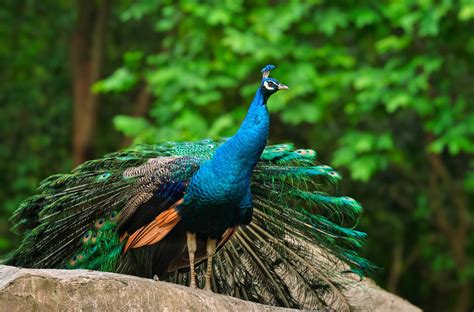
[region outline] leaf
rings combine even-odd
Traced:
[[[472,169],[467,172],[463,182],[465,189],[474,194],[474,170]]]
[[[356,26],[360,28],[374,24],[380,20],[380,17],[375,10],[364,8],[358,8],[352,12],[351,13],[352,16]]]
[[[122,132],[126,135],[131,137],[136,136],[146,129],[150,126],[148,122],[145,119],[136,117],[132,117],[124,115],[118,115],[113,118],[114,127],[118,130]]]
[[[336,8],[332,8],[322,11],[318,11],[315,16],[315,21],[319,27],[320,31],[329,36],[333,35],[338,27],[344,28],[348,23],[348,19],[346,14],[340,10]]]
[[[466,3],[462,5],[460,10],[458,14],[458,19],[462,21],[467,21],[474,18],[474,3]]]
[[[314,123],[318,121],[321,117],[321,112],[316,105],[309,103],[301,103],[301,104],[290,106],[283,112],[281,116],[283,121],[287,123],[295,125],[304,122]]]
[[[233,118],[233,114],[226,114],[222,116],[221,116],[214,121],[211,126],[209,130],[209,136],[214,138],[232,135],[237,129],[239,122]]]
[[[132,73],[129,69],[125,68],[119,68],[109,77],[103,80],[98,81],[93,85],[92,90],[95,93],[99,93],[122,92],[127,91],[134,87],[138,81],[138,79],[135,74]]]
[[[435,36],[438,34],[439,30],[439,16],[438,16],[436,11],[434,10],[430,10],[426,12],[425,13],[420,22],[420,28],[419,32],[421,36]]]
[[[369,180],[371,177],[380,167],[378,159],[376,156],[360,156],[350,165],[351,177],[356,180],[360,180],[365,182]]]
[[[136,50],[126,52],[125,53],[123,57],[125,66],[130,69],[137,69],[139,66],[142,60],[143,60],[144,54],[142,51]]]
[[[398,109],[402,107],[406,107],[412,100],[410,96],[404,93],[396,93],[396,94],[392,96],[388,99],[386,104],[386,108],[389,113],[393,113],[394,112]]]
[[[381,53],[381,54],[389,52],[395,52],[403,49],[408,45],[410,41],[408,36],[399,37],[399,36],[390,35],[390,36],[381,39],[376,42],[375,45],[377,52]]]

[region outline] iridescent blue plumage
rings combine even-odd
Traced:
[[[183,204],[178,208],[183,221],[188,229],[194,232],[209,234],[213,238],[218,238],[229,228],[242,224],[248,224],[252,216],[252,197],[250,189],[250,182],[254,167],[258,162],[267,142],[270,122],[266,103],[270,95],[278,91],[278,87],[273,90],[266,89],[266,83],[271,79],[264,77],[260,86],[251,104],[247,115],[237,133],[218,148],[210,160],[204,162],[191,180],[186,193]],[[270,81],[276,86],[282,86],[274,79]]]

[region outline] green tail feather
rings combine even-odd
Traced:
[[[293,144],[281,144],[266,147],[255,169],[251,186],[254,197],[254,216],[251,225],[241,227],[231,240],[219,252],[213,265],[215,279],[213,288],[219,292],[262,303],[312,309],[329,305],[345,310],[350,307],[341,290],[352,282],[341,273],[352,272],[363,275],[375,268],[368,261],[358,256],[357,251],[365,241],[365,234],[344,225],[356,223],[362,211],[360,204],[351,198],[333,195],[342,177],[330,167],[316,164],[316,152],[312,150],[295,150]],[[13,229],[24,237],[20,247],[11,254],[7,263],[27,267],[80,268],[116,272],[121,270],[120,266],[133,266],[134,262],[122,254],[123,247],[117,232],[117,218],[136,192],[144,187],[139,178],[124,175],[125,170],[146,164],[152,158],[174,156],[195,157],[190,160],[183,160],[182,167],[173,169],[176,177],[190,177],[198,165],[211,157],[216,148],[225,141],[202,140],[198,142],[168,142],[153,146],[139,145],[126,150],[106,155],[101,159],[85,162],[68,174],[54,175],[42,181],[39,190],[40,194],[25,200],[11,218]],[[173,281],[186,284],[190,280],[185,271],[174,274]]]
[[[322,309],[329,306],[338,311],[349,311],[353,308],[344,291],[354,285],[358,279],[346,273],[354,273],[361,276],[371,273],[375,268],[372,264],[358,255],[357,251],[364,243],[366,234],[349,227],[342,226],[352,221],[355,225],[362,211],[361,205],[352,198],[332,195],[342,177],[330,167],[314,164],[316,153],[295,153],[292,143],[267,147],[255,169],[252,181],[252,192],[254,196],[254,214],[252,222],[249,226],[239,227],[237,232],[218,254],[213,264],[214,288],[217,292],[271,305],[278,305],[302,309]],[[171,281],[186,284],[189,280],[188,272],[179,272],[172,276]],[[197,270],[203,284],[205,268],[204,264]]]

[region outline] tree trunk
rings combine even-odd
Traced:
[[[77,7],[78,15],[70,49],[71,64],[73,75],[73,123],[73,160],[76,165],[86,160],[92,156],[93,152],[92,146],[97,116],[97,95],[92,93],[91,87],[100,77],[102,66],[107,29],[107,23],[109,16],[111,4],[111,0],[77,0]]]
[[[392,261],[391,267],[389,272],[389,276],[387,284],[387,289],[389,292],[396,293],[398,292],[398,285],[401,275],[402,277],[403,255],[403,247],[401,242],[397,242],[397,243],[394,248],[393,252]]]
[[[153,98],[152,94],[148,91],[148,87],[145,82],[141,87],[136,98],[133,113],[132,111],[132,116],[137,117],[145,117],[148,112],[153,99]],[[129,137],[125,137],[122,142],[122,147],[127,147],[132,144],[133,140]]]
[[[431,167],[429,187],[431,191],[431,205],[434,210],[435,221],[440,233],[444,234],[449,243],[449,247],[453,258],[456,264],[456,272],[459,278],[466,269],[468,264],[467,243],[469,232],[472,227],[472,217],[468,210],[469,205],[466,194],[462,187],[457,186],[441,157],[436,154],[428,154],[428,161]],[[469,303],[471,296],[471,284],[469,280],[461,281],[458,286],[458,293],[455,311],[466,311],[470,308]],[[446,199],[444,194],[449,194],[449,200]]]

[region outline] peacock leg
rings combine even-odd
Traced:
[[[212,267],[212,259],[215,253],[217,240],[215,239],[208,239],[206,248],[207,254],[207,267],[206,280],[204,290],[211,291]]]
[[[190,272],[191,278],[190,285],[188,285],[192,288],[196,288],[195,265],[194,267],[195,259],[195,253],[197,249],[196,236],[196,234],[188,232],[187,233],[187,245],[189,257]]]

